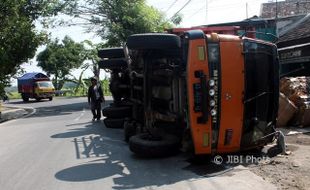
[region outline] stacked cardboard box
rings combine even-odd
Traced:
[[[286,98],[284,94],[280,93],[279,102],[278,118],[277,125],[278,127],[282,127],[286,126],[289,121],[293,118],[297,111],[297,108],[287,97]]]
[[[278,126],[286,126],[288,123],[292,125],[305,126],[310,126],[310,88],[310,77],[292,77],[288,78],[282,78],[280,82],[280,92],[283,93],[280,97],[279,103],[278,122]]]

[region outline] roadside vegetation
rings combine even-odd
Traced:
[[[0,90],[0,96],[3,96],[5,87],[10,85],[10,79],[22,72],[20,65],[25,62],[34,57],[38,47],[46,42],[48,38],[47,33],[43,31],[37,31],[34,22],[40,17],[46,17],[55,15],[55,11],[59,4],[57,3],[53,4],[53,8],[51,7],[52,3],[47,0],[3,0],[0,4],[0,21],[1,25],[0,30]]]
[[[8,92],[7,94],[10,100],[11,99],[21,99],[21,94],[16,91],[14,92]]]
[[[89,79],[84,79],[84,85],[77,86],[77,84],[65,85],[62,90],[59,90],[63,93],[62,96],[75,97],[87,96],[88,88],[90,84],[89,83]],[[111,93],[109,89],[109,78],[108,78],[101,80],[100,83],[102,87],[104,95],[107,96],[111,96]]]
[[[37,58],[38,64],[52,80],[57,90],[63,90],[63,85],[67,82],[72,82],[76,84],[75,89],[64,89],[72,91],[71,95],[83,95],[85,92],[85,76],[83,75],[85,71],[91,69],[94,75],[99,78],[100,74],[100,70],[98,64],[97,50],[104,47],[109,47],[122,46],[125,40],[128,36],[136,33],[159,32],[172,27],[181,22],[181,15],[176,15],[170,19],[166,18],[165,14],[151,6],[147,5],[145,0],[94,0],[90,1],[70,0],[55,0],[51,1],[47,0],[4,0],[0,6],[0,23],[2,24],[0,30],[0,57],[0,97],[4,95],[4,88],[10,86],[11,80],[20,76],[25,72],[21,69],[21,65],[34,57],[39,46],[46,45],[45,49],[38,54]],[[86,32],[94,32],[103,39],[101,44],[94,44],[88,40],[80,43],[74,42],[71,38],[67,36],[63,39],[51,39],[51,35],[47,32],[50,27],[65,26],[69,27],[73,25],[79,25],[85,27]],[[83,70],[78,78],[72,75],[71,71],[78,68]],[[105,78],[103,83],[105,94],[110,94],[107,86],[108,78]],[[60,19],[59,14],[64,14],[70,17],[69,21]],[[18,98],[19,96],[12,92],[8,94],[10,98]],[[35,23],[41,23],[43,30],[38,30]],[[77,18],[84,22],[73,22]]]

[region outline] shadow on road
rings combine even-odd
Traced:
[[[72,182],[79,182],[95,180],[107,178],[112,178],[114,183],[113,189],[128,189],[139,188],[149,186],[162,186],[177,183],[186,180],[198,179],[202,177],[209,177],[208,175],[227,170],[227,168],[213,164],[207,160],[198,164],[193,164],[188,161],[188,156],[183,154],[176,156],[166,158],[148,159],[138,157],[129,151],[128,145],[123,140],[123,131],[120,129],[113,129],[105,128],[102,122],[79,123],[86,126],[84,127],[68,129],[68,132],[53,135],[51,138],[65,138],[72,139],[73,146],[75,150],[77,159],[87,160],[88,162],[75,166],[69,167],[57,172],[55,176],[58,180]],[[76,126],[80,124],[73,124],[69,126]]]
[[[29,101],[25,102],[22,100],[15,101],[6,103],[8,104],[12,104],[16,105],[25,104],[35,104],[45,102],[49,102],[49,100],[47,99],[43,99],[39,101],[38,101],[34,99],[30,99]]]
[[[72,114],[74,112],[82,111],[83,109],[87,110],[89,106],[88,105],[86,102],[82,102],[80,103],[75,103],[62,105],[50,106],[46,107],[48,106],[40,107],[36,108],[36,113],[30,116],[31,117],[44,117],[59,116]]]
[[[83,111],[84,110],[90,112],[88,103],[85,101],[82,102],[70,103],[59,105],[43,105],[40,107],[36,107],[36,111],[35,114],[34,114],[29,117],[47,117],[56,116],[69,115],[75,112]],[[110,102],[111,104],[111,101],[107,101],[102,107],[109,105]]]

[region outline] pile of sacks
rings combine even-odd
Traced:
[[[280,84],[280,95],[279,104],[278,119],[277,126],[279,127],[288,126],[298,126],[302,127],[306,126],[310,126],[310,77],[287,77],[281,79]]]

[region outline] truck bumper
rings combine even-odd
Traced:
[[[38,96],[36,97],[41,98],[49,98],[54,96],[54,93],[40,93],[36,95]]]

